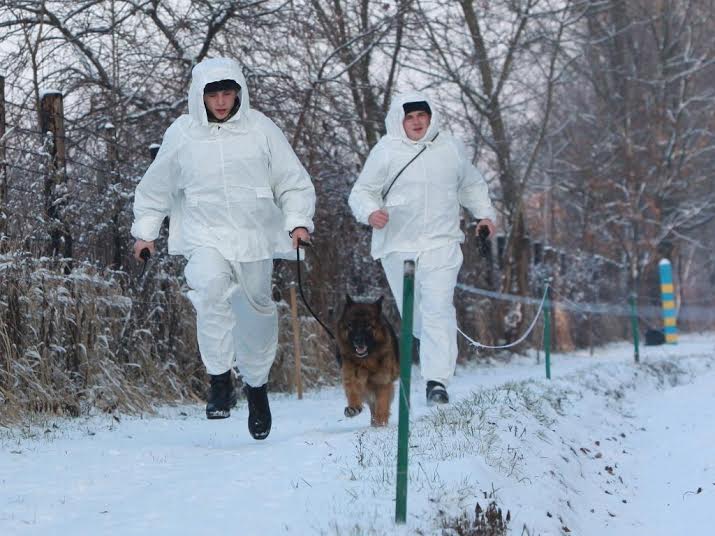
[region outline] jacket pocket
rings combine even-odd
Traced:
[[[272,189],[268,187],[257,187],[256,189],[255,187],[256,196],[257,198],[262,199],[269,199],[273,200],[273,198],[274,198]]]
[[[282,218],[282,214],[275,203],[273,193],[270,187],[244,187],[231,189],[229,198],[234,220],[238,222],[241,227],[252,227],[261,232],[266,232],[277,226],[281,226]]]
[[[203,206],[220,206],[225,204],[225,196],[223,192],[215,191],[211,191],[209,192],[185,192],[185,202],[187,207],[193,208]]]
[[[384,207],[398,207],[407,204],[407,199],[404,195],[398,194],[390,194],[385,200]]]
[[[265,199],[265,193],[261,192],[265,188],[247,187],[234,187],[227,188],[226,195],[225,193],[229,205],[244,205],[251,209],[258,203],[260,203],[262,199]]]

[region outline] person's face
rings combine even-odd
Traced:
[[[228,116],[234,105],[237,97],[237,90],[220,90],[222,91],[211,92],[204,94],[203,98],[206,106],[216,119],[221,120],[225,119]]]
[[[417,141],[424,137],[430,124],[431,115],[424,111],[414,111],[405,115],[403,122],[403,127],[406,134],[410,140]]]

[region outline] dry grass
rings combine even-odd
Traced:
[[[459,516],[452,518],[443,515],[441,522],[442,536],[507,536],[510,519],[510,514],[509,510],[504,516],[501,509],[492,500],[484,510],[477,501],[473,516],[466,512]]]
[[[197,348],[194,311],[181,286],[183,280],[172,275],[183,272],[179,267],[157,265],[150,276],[139,284],[133,276],[124,272],[102,271],[89,264],[75,264],[70,275],[65,275],[64,265],[56,260],[6,255],[0,257],[0,423],[17,423],[34,414],[47,413],[77,416],[94,411],[149,412],[156,404],[203,399],[208,381]],[[317,357],[303,358],[303,381],[306,388],[335,381],[337,374],[325,336],[307,321],[304,329],[304,355]],[[289,312],[286,302],[280,302],[281,330],[279,352],[271,376],[271,390],[291,391],[294,371]]]
[[[99,272],[89,265],[77,266],[69,276],[64,274],[63,266],[53,260],[5,257],[2,261],[0,316],[0,415],[4,422],[21,420],[26,413],[47,412],[77,416],[95,408],[105,411],[147,411],[155,401],[183,400],[194,395],[190,376],[196,373],[195,358],[191,350],[195,345],[190,306],[170,280],[158,280],[137,293],[131,286],[127,274],[115,272]]]

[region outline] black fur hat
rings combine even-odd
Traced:
[[[417,101],[413,102],[408,102],[403,104],[403,108],[405,115],[406,115],[412,112],[419,111],[423,111],[431,115],[432,115],[431,109],[429,105],[426,101]]]
[[[225,79],[223,80],[217,81],[206,84],[203,91],[204,94],[221,91],[231,90],[235,90],[240,94],[240,85],[236,81],[229,79]]]

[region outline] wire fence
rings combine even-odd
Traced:
[[[534,329],[535,328],[543,310],[548,295],[549,287],[550,286],[546,285],[543,296],[538,305],[538,309],[531,322],[522,335],[512,342],[501,345],[487,345],[475,340],[459,328],[457,328],[458,333],[460,334],[472,345],[479,348],[492,349],[505,349],[517,346],[527,339]]]
[[[603,315],[625,317],[630,317],[632,313],[628,302],[620,303],[598,303],[580,302],[565,296],[552,286],[553,292],[560,298],[553,301],[553,307],[574,313],[582,314]],[[514,303],[519,303],[531,305],[540,305],[544,299],[510,294],[487,290],[459,283],[457,289],[468,294],[477,295]],[[681,304],[680,318],[696,320],[706,318],[715,313],[715,303],[702,300]],[[641,314],[658,316],[662,313],[662,308],[657,305],[639,305],[637,311]],[[659,298],[651,298],[652,302],[659,302]],[[711,306],[706,306],[705,303],[711,303]],[[639,296],[640,301],[646,299]]]
[[[617,303],[594,303],[577,301],[566,296],[556,288],[550,285],[546,284],[553,294],[559,298],[551,301],[551,306],[556,309],[584,315],[603,315],[615,317],[632,317],[632,311],[629,302]],[[455,289],[457,294],[461,293],[488,298],[499,301],[537,306],[537,313],[543,309],[544,295],[540,297],[524,296],[480,288],[462,283],[457,283]],[[699,300],[689,301],[680,305],[678,317],[695,320],[709,318],[715,315],[715,301]],[[308,293],[328,295],[335,298],[335,302],[342,300],[346,293],[346,289],[340,289],[330,286],[311,284],[304,287]],[[639,305],[637,309],[639,314],[655,316],[661,315],[663,309],[658,305]],[[373,295],[362,296],[365,301],[374,300],[381,296],[386,303],[396,303],[391,295],[384,295],[380,292],[373,292]],[[297,289],[297,283],[291,281],[278,287],[281,293],[288,291],[292,287]],[[660,302],[660,298],[650,298],[640,296],[640,301]],[[119,274],[128,278],[136,277],[130,272],[120,270]],[[72,262],[72,259],[65,259],[57,258],[55,263]],[[73,276],[57,275],[56,278],[65,279]],[[95,280],[96,284],[105,285],[104,280]],[[12,257],[6,256],[5,261],[10,262]],[[0,265],[4,257],[0,256]]]

